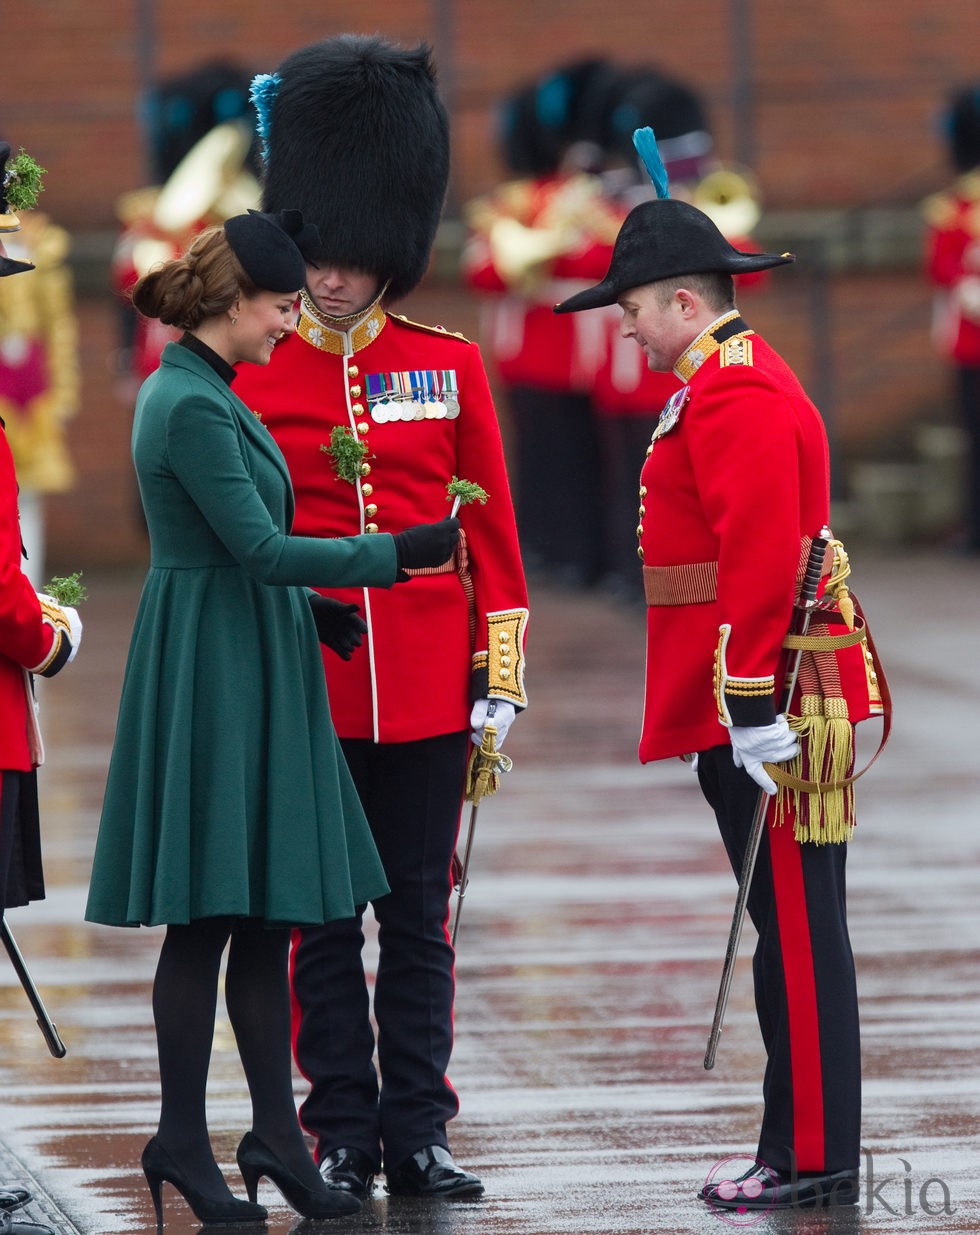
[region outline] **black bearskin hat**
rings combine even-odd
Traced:
[[[162,184],[167,181],[187,154],[217,125],[237,120],[249,123],[249,85],[251,74],[245,68],[223,60],[213,60],[178,75],[162,80],[149,89],[141,101],[141,113],[150,147],[154,183]],[[247,166],[258,177],[257,146],[256,141],[249,152]]]
[[[502,103],[498,116],[501,152],[508,169],[518,175],[547,175],[557,171],[568,148],[578,143],[589,143],[600,153],[603,142],[603,117],[608,108],[608,99],[617,85],[618,73],[610,63],[600,58],[586,58],[561,66],[520,88]]]
[[[448,184],[449,164],[449,121],[436,85],[430,50],[425,44],[406,50],[379,37],[345,34],[306,46],[289,55],[274,73],[267,98],[253,85],[267,157],[262,200],[263,210],[298,209],[320,234],[319,262],[365,270],[388,282],[387,300],[398,300],[414,288],[426,272]]]
[[[640,127],[652,126],[662,159],[672,180],[699,180],[704,174],[713,146],[708,123],[700,98],[688,85],[652,68],[642,68],[624,74],[622,89],[615,100],[608,120],[610,149],[628,163],[634,162],[633,132]]]
[[[958,90],[951,100],[946,119],[951,156],[958,172],[966,173],[980,166],[980,83]]]

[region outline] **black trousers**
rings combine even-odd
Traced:
[[[980,553],[980,365],[962,365],[956,371],[958,401],[963,426],[967,436],[966,492],[965,496],[966,516],[966,548],[972,553]]]
[[[507,389],[515,436],[517,523],[522,551],[530,568],[541,570],[559,582],[573,587],[592,586],[602,571],[602,530],[601,467],[597,422],[589,397],[583,394],[553,391],[517,384]]]
[[[602,508],[604,513],[603,537],[604,583],[625,598],[643,602],[644,592],[642,564],[638,556],[639,480],[647,449],[659,416],[658,409],[649,415],[610,415],[599,418],[599,427],[603,466]]]
[[[470,734],[461,732],[408,743],[376,744],[364,739],[341,742],[392,891],[372,905],[379,929],[379,955],[374,997],[380,1087],[374,1063],[375,1037],[370,1017],[369,991],[362,961],[364,905],[353,918],[302,930],[293,951],[293,993],[299,1020],[295,1059],[312,1087],[300,1110],[301,1123],[318,1141],[318,1156],[340,1147],[355,1147],[392,1170],[424,1145],[448,1146],[445,1124],[458,1112],[458,1098],[446,1076],[453,1043],[454,955],[447,933],[452,858],[458,833]]]
[[[854,964],[846,922],[845,887],[846,844],[797,843],[791,825],[767,826],[761,842],[747,909],[759,936],[753,964],[756,1008],[768,1059],[763,1086],[764,1110],[758,1150],[759,1160],[780,1173],[837,1171],[856,1168],[859,1163],[861,1098],[859,1022]],[[759,790],[744,770],[734,766],[728,744],[700,753],[697,770],[703,792],[714,811],[734,872],[740,874]]]
[[[45,898],[41,854],[36,771],[3,770],[0,774],[0,917],[4,908],[23,906],[33,901]]]

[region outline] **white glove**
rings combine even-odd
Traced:
[[[496,728],[495,747],[499,749],[516,715],[516,710],[512,702],[501,700],[494,700],[496,708],[492,721]],[[474,745],[478,746],[482,744],[484,727],[487,721],[487,714],[490,700],[485,698],[475,701],[470,715],[471,739]]]
[[[69,626],[69,636],[72,646],[67,663],[71,663],[75,656],[80,645],[82,637],[82,624],[76,609],[70,606],[61,606],[68,620]]]
[[[74,607],[61,604],[48,594],[38,592],[37,596],[42,605],[43,620],[57,630],[60,626],[63,630],[67,625],[67,635],[71,649],[65,664],[71,663],[76,654],[82,638],[82,625],[79,615]],[[45,607],[49,607],[47,612],[43,612]]]
[[[733,761],[736,767],[742,767],[764,792],[771,796],[776,794],[778,787],[763,767],[764,762],[780,763],[799,755],[799,743],[796,735],[790,728],[784,715],[780,715],[774,724],[766,726],[744,727],[731,727],[729,731]]]

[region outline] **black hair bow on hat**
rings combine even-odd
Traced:
[[[293,209],[285,209],[277,212],[271,212],[267,216],[278,224],[292,239],[308,263],[315,262],[320,244],[319,230],[314,223],[305,222],[301,211]]]

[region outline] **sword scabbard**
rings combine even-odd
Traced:
[[[703,1063],[705,1070],[713,1069],[731,988],[744,921],[746,907],[764,827],[769,803],[768,795],[760,789],[745,852],[714,1015]],[[829,528],[824,527],[811,545],[797,603],[794,609],[789,634],[805,634],[815,605],[826,549],[831,536]],[[789,707],[796,684],[802,652],[795,651],[788,662],[779,709],[781,714]]]
[[[36,1015],[36,1020],[50,1052],[56,1058],[63,1058],[67,1053],[67,1049],[46,1009],[28,970],[22,954],[5,920],[0,917],[0,936],[19,980]]]

